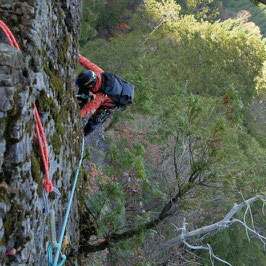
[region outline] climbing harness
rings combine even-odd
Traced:
[[[107,109],[106,108],[102,111],[98,113],[100,114],[93,115],[93,118],[91,119],[96,120],[94,121],[98,124],[99,123],[103,124],[111,115],[113,110]]]
[[[61,254],[61,261],[57,264],[59,257],[59,253],[60,253],[66,226],[74,194],[79,172],[83,158],[84,150],[84,138],[82,141],[82,148],[81,157],[78,168],[76,172],[75,178],[72,189],[66,212],[61,232],[59,239],[59,243],[56,242],[57,229],[54,210],[49,211],[47,198],[46,193],[55,192],[58,197],[62,196],[60,193],[53,185],[53,184],[49,178],[49,161],[47,145],[45,134],[43,128],[36,105],[34,102],[35,115],[36,123],[36,131],[43,161],[45,173],[45,181],[43,185],[45,189],[43,191],[44,204],[45,208],[45,212],[46,216],[50,215],[49,218],[50,225],[51,243],[48,247],[48,266],[62,266],[66,260],[66,256],[63,254]],[[4,33],[7,38],[10,45],[20,50],[17,42],[14,36],[10,30],[4,22],[0,20],[0,27]],[[52,248],[57,249],[54,260],[53,259]]]

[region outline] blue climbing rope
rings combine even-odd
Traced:
[[[53,247],[51,243],[48,247],[48,264],[49,266],[53,266],[53,260],[52,251]],[[63,254],[61,254],[62,259],[60,263],[57,264],[57,266],[61,266],[65,263],[66,259],[66,256]],[[56,245],[58,249],[59,245],[59,244]]]
[[[82,141],[82,145],[81,158],[79,162],[79,164],[75,177],[71,193],[66,212],[64,219],[63,225],[61,231],[60,237],[59,238],[59,242],[57,246],[56,254],[54,259],[53,266],[61,266],[62,260],[59,265],[57,263],[62,244],[63,239],[66,226],[68,218],[70,211],[70,209],[72,202],[74,194],[77,181],[79,172],[83,158],[84,150],[84,138]],[[63,261],[64,259],[63,255],[62,255]],[[48,251],[48,252],[52,253],[49,251]],[[51,251],[51,246],[50,249]]]

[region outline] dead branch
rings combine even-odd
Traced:
[[[239,204],[235,204],[234,206],[221,221],[215,223],[189,232],[186,231],[186,226],[185,221],[182,228],[177,228],[183,232],[178,237],[174,238],[167,242],[163,244],[159,251],[154,255],[157,256],[161,253],[173,247],[177,246],[181,244],[185,244],[186,240],[200,235],[215,231],[216,230],[223,229],[227,227],[233,223],[237,222],[243,225],[246,229],[254,234],[259,237],[261,241],[265,244],[263,240],[266,240],[266,238],[265,237],[260,235],[255,229],[252,229],[246,225],[246,223],[241,221],[237,219],[232,219],[233,216],[243,208],[246,206],[248,207],[250,204],[260,199],[264,200],[263,199],[263,197],[259,195],[256,196],[245,201]]]

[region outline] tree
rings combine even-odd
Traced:
[[[175,1],[182,6],[183,13],[185,14],[189,14],[194,15],[196,19],[202,19],[210,21],[213,21],[218,18],[219,12],[219,1],[215,0],[202,0],[198,1],[192,0],[185,0],[177,1],[179,0]]]
[[[108,176],[114,175],[119,181],[101,186],[93,201],[87,201],[87,207],[94,218],[99,241],[95,243],[88,243],[81,247],[80,252],[90,252],[112,247],[131,239],[126,249],[136,248],[135,242],[141,243],[140,238],[150,229],[163,223],[168,223],[172,217],[178,217],[182,213],[203,205],[207,198],[211,199],[216,192],[219,199],[229,198],[233,200],[235,196],[235,187],[246,190],[246,193],[260,193],[264,169],[259,164],[265,157],[265,151],[254,137],[249,134],[244,122],[256,92],[256,86],[260,86],[255,79],[262,76],[261,70],[265,54],[264,45],[258,32],[250,30],[242,20],[234,20],[213,23],[196,21],[193,16],[179,17],[180,8],[172,1],[160,1],[146,0],[139,13],[134,16],[129,24],[133,32],[112,38],[109,42],[102,40],[95,40],[82,48],[82,53],[104,69],[112,70],[125,77],[136,86],[136,96],[135,105],[122,115],[127,117],[127,125],[124,119],[109,130],[110,139],[114,135],[110,152],[110,165],[106,167],[105,172]]]
[[[265,29],[266,31],[265,22],[265,12],[266,6],[262,4],[261,4],[257,1],[242,0],[240,1],[222,1],[220,11],[222,21],[223,20],[230,18],[234,18],[238,17],[240,13],[245,12],[249,12],[251,16],[249,17],[249,21],[251,21],[257,25],[263,36],[264,38],[265,36]]]
[[[266,1],[264,0],[251,0],[251,2],[257,4],[257,3],[261,3],[265,5],[266,5]]]
[[[187,224],[185,218],[182,227],[176,227],[176,231],[182,231],[181,235],[166,242],[162,244],[156,255],[157,256],[162,252],[172,247],[182,244],[186,245],[188,248],[198,250],[206,250],[210,252],[210,256],[226,264],[231,265],[214,255],[210,245],[208,247],[202,246],[194,246],[187,243],[187,239],[188,240],[194,237],[198,237],[209,233],[215,231],[222,230],[230,226],[234,223],[240,223],[246,229],[247,235],[248,240],[249,238],[249,233],[253,234],[265,244],[266,238],[257,232],[254,226],[253,217],[251,213],[251,209],[250,204],[258,200],[263,198],[259,196],[254,197],[249,199],[239,204],[235,204],[233,208],[227,213],[223,219],[213,224],[188,232],[187,231]],[[238,219],[234,218],[235,214],[239,212],[243,207],[247,207],[244,216],[243,221]],[[252,221],[252,228],[249,227],[246,222],[246,217],[247,213],[250,213]]]

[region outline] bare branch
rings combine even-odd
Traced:
[[[215,259],[228,265],[233,266],[231,264],[221,259],[215,255],[214,254],[210,245],[208,244],[207,244],[209,248],[210,256],[214,257]],[[212,260],[212,262],[214,266],[214,262]]]
[[[263,203],[262,210],[262,212],[265,217],[265,210],[264,212],[265,206],[266,201],[262,198],[261,199]]]
[[[166,19],[162,19],[159,24],[155,27],[145,40],[142,44],[143,45],[148,41],[150,37],[162,24],[166,23]]]
[[[262,244],[266,244],[263,240],[266,240],[266,237],[265,237],[261,235],[257,232],[254,230],[253,230],[245,224],[245,223],[238,219],[234,219],[230,222],[232,223],[237,222],[241,224],[248,230],[253,233],[260,238],[260,240],[264,243]]]
[[[190,244],[185,241],[182,241],[183,245],[184,243],[188,248],[196,250],[205,250],[209,251],[210,255],[210,259],[213,266],[214,265],[213,258],[217,259],[217,260],[226,264],[232,266],[231,264],[221,259],[215,255],[214,254],[212,249],[210,245],[208,243],[207,246],[209,247],[201,246],[194,246]]]
[[[167,250],[172,247],[177,246],[187,239],[204,234],[227,227],[234,221],[239,221],[235,219],[232,221],[231,218],[244,207],[248,204],[250,204],[262,198],[262,197],[258,195],[243,202],[239,204],[235,204],[234,206],[221,221],[215,223],[189,232],[185,232],[185,233],[182,231],[182,234],[177,237],[172,239],[164,244],[162,246],[157,253],[157,255]],[[260,235],[254,230],[248,227],[248,230],[258,236]],[[183,228],[180,228],[180,230],[184,230],[185,228],[183,222]],[[248,226],[241,221],[242,224],[246,227]],[[265,237],[261,236],[262,238],[260,239],[265,239]]]
[[[240,190],[239,192],[244,202],[247,206],[246,210],[244,214],[244,224],[247,225],[246,218],[248,211],[250,212],[251,222],[252,220],[252,226],[255,231],[254,223],[253,218],[253,217],[250,206],[246,201],[242,193],[241,192]],[[246,234],[249,242],[250,242],[250,238],[248,232],[247,226],[245,226]]]
[[[208,250],[209,252],[209,248],[208,247],[200,246],[194,246],[190,244],[189,245],[186,241],[182,241],[182,243],[186,245],[188,248],[196,250]]]
[[[211,264],[214,265],[214,259],[219,261],[230,266],[233,266],[226,261],[223,260],[215,255],[210,245],[204,246],[195,246],[187,243],[186,239],[216,230],[221,228],[225,228],[233,223],[237,222],[244,226],[247,232],[250,231],[260,239],[265,247],[265,242],[266,238],[258,233],[255,229],[253,218],[250,206],[250,204],[260,199],[263,200],[261,196],[256,196],[247,200],[245,200],[243,195],[240,193],[242,197],[244,202],[239,204],[235,204],[233,208],[229,212],[222,220],[214,224],[207,226],[201,228],[187,233],[186,226],[186,221],[184,217],[183,226],[180,228],[174,225],[177,231],[181,231],[181,235],[167,242],[156,255],[157,255],[171,247],[176,246],[183,243],[186,246],[191,249],[198,250],[209,250]],[[230,219],[245,206],[247,206],[244,216],[244,222],[238,219]],[[247,226],[246,220],[246,216],[249,210],[252,221],[252,225],[253,229]],[[248,240],[249,238],[248,232],[247,234]]]

